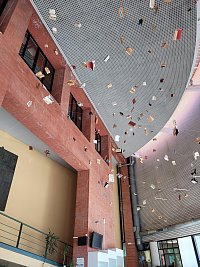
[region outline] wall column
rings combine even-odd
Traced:
[[[77,177],[77,183],[76,200],[75,221],[74,235],[73,244],[73,256],[74,266],[76,266],[76,258],[79,257],[84,257],[84,262],[86,267],[87,265],[88,251],[88,246],[78,246],[78,239],[75,237],[79,237],[84,236],[89,234],[88,232],[89,202],[89,170],[85,170],[87,171],[79,171]]]
[[[158,249],[157,242],[150,242],[150,248],[152,263],[152,267],[155,267],[160,266],[160,261]]]
[[[126,263],[126,267],[138,267],[139,265],[138,260],[138,256],[133,230],[133,221],[131,207],[130,189],[129,186],[128,170],[127,166],[123,166],[125,167],[121,167],[121,173],[123,176],[121,179],[122,198],[123,206],[124,227],[125,236],[126,252],[126,257],[125,259]]]

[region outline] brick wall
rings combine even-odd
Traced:
[[[35,135],[50,147],[62,158],[75,169],[78,171],[75,224],[74,237],[86,235],[90,236],[92,230],[104,235],[103,248],[110,248],[115,247],[114,228],[114,213],[112,201],[113,193],[113,186],[111,183],[108,189],[104,188],[104,184],[108,181],[108,175],[111,171],[111,163],[109,167],[95,150],[93,142],[94,138],[95,128],[100,130],[101,135],[105,136],[103,152],[111,159],[111,139],[101,120],[95,121],[97,115],[93,107],[82,89],[77,86],[69,86],[66,82],[70,79],[75,79],[61,54],[55,55],[56,46],[41,22],[28,0],[17,0],[15,5],[4,28],[0,37],[0,47],[1,51],[0,64],[0,78],[1,82],[0,93],[0,106],[4,108],[31,131]],[[47,105],[42,99],[49,94],[38,79],[23,60],[18,54],[27,28],[36,40],[36,41],[56,70],[52,93],[56,101],[52,105]],[[77,101],[82,102],[84,107],[84,134],[82,134],[73,122],[67,118],[67,114],[70,92],[73,94]],[[87,254],[89,250],[93,250],[89,246],[77,247],[77,238],[74,238],[74,259],[79,256],[84,256],[87,267]],[[126,224],[130,225],[130,219],[128,205],[131,204],[127,202],[127,209],[124,210],[127,217]],[[32,105],[28,108],[27,101],[32,101]],[[130,259],[132,256],[132,251],[136,254],[134,248],[130,252]],[[124,187],[124,192],[126,195],[126,187]],[[48,44],[48,48],[45,48],[45,44]],[[128,239],[132,240],[132,234]],[[127,251],[129,254],[129,247]]]

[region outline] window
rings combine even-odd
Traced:
[[[172,239],[174,240],[170,240],[162,241],[158,242],[158,246],[160,258],[161,266],[172,267],[176,266],[177,267],[182,267],[182,263],[180,253],[178,246],[178,242],[177,239]]]
[[[70,95],[70,99],[69,104],[68,115],[70,118],[81,131],[82,131],[82,123],[83,113],[83,109],[78,104],[76,100],[72,95],[71,93]]]
[[[30,68],[36,75],[40,80],[46,87],[49,92],[51,92],[52,88],[53,80],[55,71],[53,67],[46,57],[33,38],[28,31],[27,31],[24,38],[19,54]]]
[[[95,147],[96,151],[101,155],[101,137],[98,131],[96,129],[95,132],[95,141],[96,139]]]
[[[8,0],[0,0],[0,16],[1,16],[8,2]]]

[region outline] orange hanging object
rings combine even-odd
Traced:
[[[125,16],[125,12],[123,6],[121,5],[118,12],[119,17],[122,18]]]
[[[95,67],[95,61],[90,61],[82,63],[84,64],[85,68],[90,69],[93,71]]]

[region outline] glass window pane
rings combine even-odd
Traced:
[[[158,248],[161,249],[162,249],[162,242],[158,242]]]
[[[0,0],[0,17],[2,13],[3,13],[4,9],[6,6],[8,2],[8,0]]]
[[[177,239],[171,241],[173,242],[173,247],[178,247],[178,243]]]
[[[44,70],[45,62],[46,60],[44,56],[41,52],[39,52],[35,68],[34,73],[42,72],[45,76]]]
[[[29,33],[26,33],[21,47],[20,50],[19,54],[21,55],[19,56],[22,56],[24,52],[24,48],[27,42],[28,34]]]
[[[82,109],[79,107],[77,107],[77,123],[76,124],[79,129],[82,130]]]
[[[168,248],[172,248],[173,246],[172,240],[168,240],[167,242],[168,246]]]
[[[175,254],[175,257],[176,267],[182,267],[182,264],[180,254]]]
[[[179,253],[179,249],[178,248],[174,248],[174,253]]]
[[[49,92],[51,92],[53,81],[54,74],[54,70],[51,64],[47,61],[46,65],[44,69],[44,73],[45,77],[44,76],[42,83],[43,81],[44,86],[45,85]]]
[[[37,46],[36,44],[31,37],[30,37],[27,45],[24,57],[23,57],[26,62],[29,66],[31,69],[33,66],[33,65],[35,58],[37,50]]]
[[[163,248],[167,248],[167,242],[165,241],[163,241]]]
[[[76,102],[74,98],[72,98],[71,114],[71,118],[74,123],[76,123],[77,110],[77,106]]]

